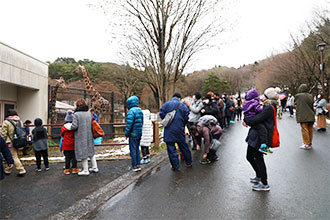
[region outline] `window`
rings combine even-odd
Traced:
[[[5,116],[5,115],[9,108],[10,109],[16,109],[16,104],[15,102],[7,101],[0,101],[0,121],[1,125],[4,120]]]

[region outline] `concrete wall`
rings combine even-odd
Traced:
[[[47,119],[48,103],[48,66],[47,64],[5,44],[0,42],[0,100],[16,101],[18,114],[21,116],[22,120],[29,119],[33,121],[36,117],[41,117],[45,123]]]

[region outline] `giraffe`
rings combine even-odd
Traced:
[[[92,97],[90,103],[90,107],[96,114],[100,114],[103,115],[104,113],[108,113],[110,109],[110,104],[108,100],[107,100],[103,97],[101,95],[93,86],[88,72],[86,68],[82,65],[78,65],[74,71],[72,72],[76,73],[80,73],[79,72],[83,74],[85,86],[87,91],[91,91],[92,93]]]
[[[51,123],[56,123],[57,121],[57,114],[55,114],[56,108],[57,92],[59,88],[66,88],[65,82],[63,78],[61,76],[60,79],[56,80],[56,82],[55,87],[51,89],[50,107],[49,112],[50,110],[50,119]]]

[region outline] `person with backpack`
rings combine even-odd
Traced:
[[[34,149],[36,160],[36,165],[37,165],[36,169],[37,173],[42,171],[41,166],[41,157],[43,157],[46,172],[47,171],[51,168],[49,168],[48,153],[48,134],[46,129],[42,124],[42,119],[37,117],[34,121],[35,128],[32,131],[33,151]]]
[[[268,184],[268,180],[266,166],[264,160],[264,154],[259,151],[261,145],[260,138],[258,131],[255,129],[255,125],[262,123],[266,127],[268,135],[267,138],[267,145],[270,147],[273,141],[273,132],[275,131],[277,106],[277,102],[279,95],[275,88],[272,87],[265,90],[264,93],[265,106],[260,113],[253,117],[245,117],[242,124],[246,127],[250,126],[250,127],[246,141],[248,145],[246,158],[254,170],[257,175],[249,180],[256,185],[252,186],[252,190],[259,191],[269,191],[270,187]]]
[[[131,159],[131,166],[130,170],[134,172],[136,172],[141,171],[140,162],[140,143],[142,134],[143,120],[143,113],[139,106],[139,100],[137,96],[131,96],[131,97],[127,99],[127,102],[129,110],[127,114],[126,125],[125,133],[125,137],[129,138],[129,147]]]
[[[216,150],[212,149],[210,149],[210,146],[212,139],[219,139],[221,135],[222,131],[221,127],[216,123],[218,123],[216,118],[210,115],[205,115],[200,118],[197,124],[191,127],[191,131],[194,135],[195,138],[199,139],[204,138],[204,153],[200,162],[202,164],[208,164],[212,162],[216,161],[219,159],[216,153]]]
[[[165,118],[167,114],[169,114],[176,109],[172,122],[164,128],[164,141],[167,146],[167,150],[169,158],[171,165],[171,169],[176,172],[180,172],[179,161],[175,144],[177,143],[181,152],[183,155],[186,166],[188,168],[192,167],[192,162],[191,153],[186,142],[185,133],[185,125],[187,124],[189,116],[189,111],[186,105],[180,102],[181,95],[178,93],[174,93],[173,97],[172,97],[171,101],[166,102],[160,109],[160,113],[159,114],[161,119]]]
[[[4,175],[3,162],[2,164],[3,157],[4,157],[7,163],[8,167],[13,167],[14,161],[11,154],[7,144],[4,139],[0,136],[0,162],[1,160],[0,167],[0,180],[3,180],[5,176]]]
[[[6,114],[5,120],[2,125],[1,130],[1,136],[5,141],[7,143],[13,158],[15,167],[18,172],[17,176],[20,177],[24,177],[26,173],[26,171],[19,158],[19,155],[18,150],[20,146],[16,144],[18,140],[23,145],[24,145],[23,141],[24,142],[26,147],[27,142],[24,129],[22,126],[23,124],[19,117],[17,113],[14,109],[9,109]],[[6,167],[4,172],[6,176],[11,174],[12,167]],[[22,145],[21,148],[24,147]],[[14,144],[15,141],[15,145]]]

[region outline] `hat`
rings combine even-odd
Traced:
[[[65,122],[72,122],[72,115],[73,111],[72,110],[68,110],[67,113],[66,117],[65,118]]]
[[[203,99],[207,99],[211,100],[211,96],[212,95],[208,94],[204,96]]]
[[[201,98],[201,94],[198,92],[197,92],[193,95],[195,95],[196,99],[200,99]]]
[[[266,99],[276,100],[280,99],[279,98],[278,90],[272,87],[269,88],[268,88],[264,91],[264,95]]]

